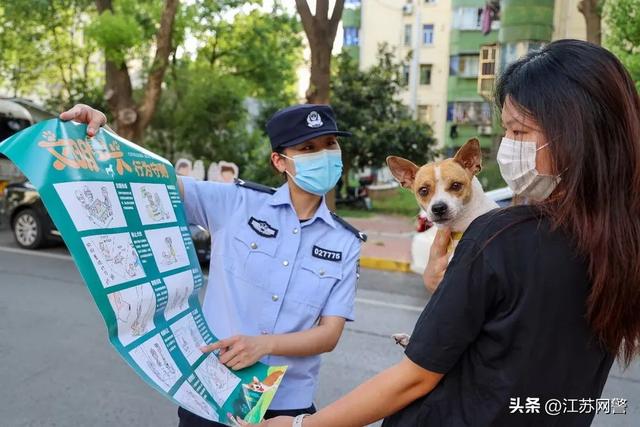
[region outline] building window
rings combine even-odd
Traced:
[[[412,41],[412,25],[408,24],[404,26],[404,45],[406,46],[410,46]]]
[[[455,55],[450,57],[450,65],[449,76],[456,76],[464,78],[475,78],[478,76],[479,64],[479,55]]]
[[[409,82],[409,65],[405,64],[402,65],[401,78],[401,82],[403,85],[407,85]]]
[[[421,64],[420,67],[420,85],[430,85],[431,83],[432,64]]]
[[[447,106],[447,120],[455,123],[462,124],[482,125],[489,126],[491,125],[491,105],[487,102],[449,102]]]
[[[480,30],[482,21],[482,8],[475,8],[461,7],[454,9],[452,28],[460,30]]]
[[[344,30],[344,40],[343,42],[344,46],[358,46],[359,44],[359,29],[355,27],[345,27]]]
[[[434,25],[432,24],[427,24],[423,25],[423,44],[426,45],[433,45],[434,41]]]
[[[422,122],[423,123],[433,123],[433,110],[432,105],[420,105],[418,106],[417,117],[418,121]]]

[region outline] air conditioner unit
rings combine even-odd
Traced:
[[[492,126],[478,126],[477,130],[479,135],[486,136],[488,135],[492,135],[493,131]]]
[[[411,15],[413,12],[413,4],[409,3],[403,5],[402,10],[404,15]]]

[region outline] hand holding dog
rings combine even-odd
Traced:
[[[451,232],[449,228],[438,229],[431,247],[427,265],[423,274],[423,279],[425,286],[429,292],[433,294],[436,290],[444,275],[449,259],[448,249],[451,242]]]
[[[239,370],[245,368],[254,364],[266,355],[271,353],[270,346],[271,341],[269,336],[250,336],[238,335],[230,338],[221,340],[213,344],[201,347],[201,351],[208,353],[216,350],[220,350],[219,357],[220,362],[224,364],[229,368],[235,370]]]

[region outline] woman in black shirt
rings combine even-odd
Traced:
[[[499,80],[496,97],[506,132],[497,156],[502,175],[515,193],[527,201],[526,205],[494,211],[477,219],[466,231],[433,296],[418,321],[404,359],[313,416],[295,422],[306,427],[333,427],[362,426],[386,417],[384,426],[589,426],[615,356],[627,365],[640,350],[640,98],[628,73],[614,55],[599,46],[576,40],[559,40],[510,64]],[[434,245],[424,280],[429,287],[437,284],[448,240],[441,235]],[[291,426],[291,419],[281,418],[268,421],[267,426]]]

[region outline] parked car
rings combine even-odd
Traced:
[[[437,229],[428,221],[426,213],[422,209],[418,215],[418,221],[417,232],[412,239],[411,250],[411,270],[421,275],[425,270],[431,246],[434,240]],[[496,202],[500,207],[504,207],[508,206],[512,203],[513,193],[510,188],[505,187],[498,189],[489,191],[485,193],[488,197]]]
[[[7,222],[10,226],[17,244],[23,248],[30,249],[37,249],[60,241],[60,234],[56,229],[47,212],[35,187],[27,181],[8,184],[4,191],[2,211],[3,222]]]
[[[4,190],[3,202],[0,206],[0,215],[10,226],[17,244],[21,247],[27,249],[37,249],[55,243],[61,242],[61,236],[49,216],[35,187],[27,181],[10,183]],[[197,225],[190,225],[189,227],[200,264],[208,264],[210,257],[210,236],[207,230]]]

